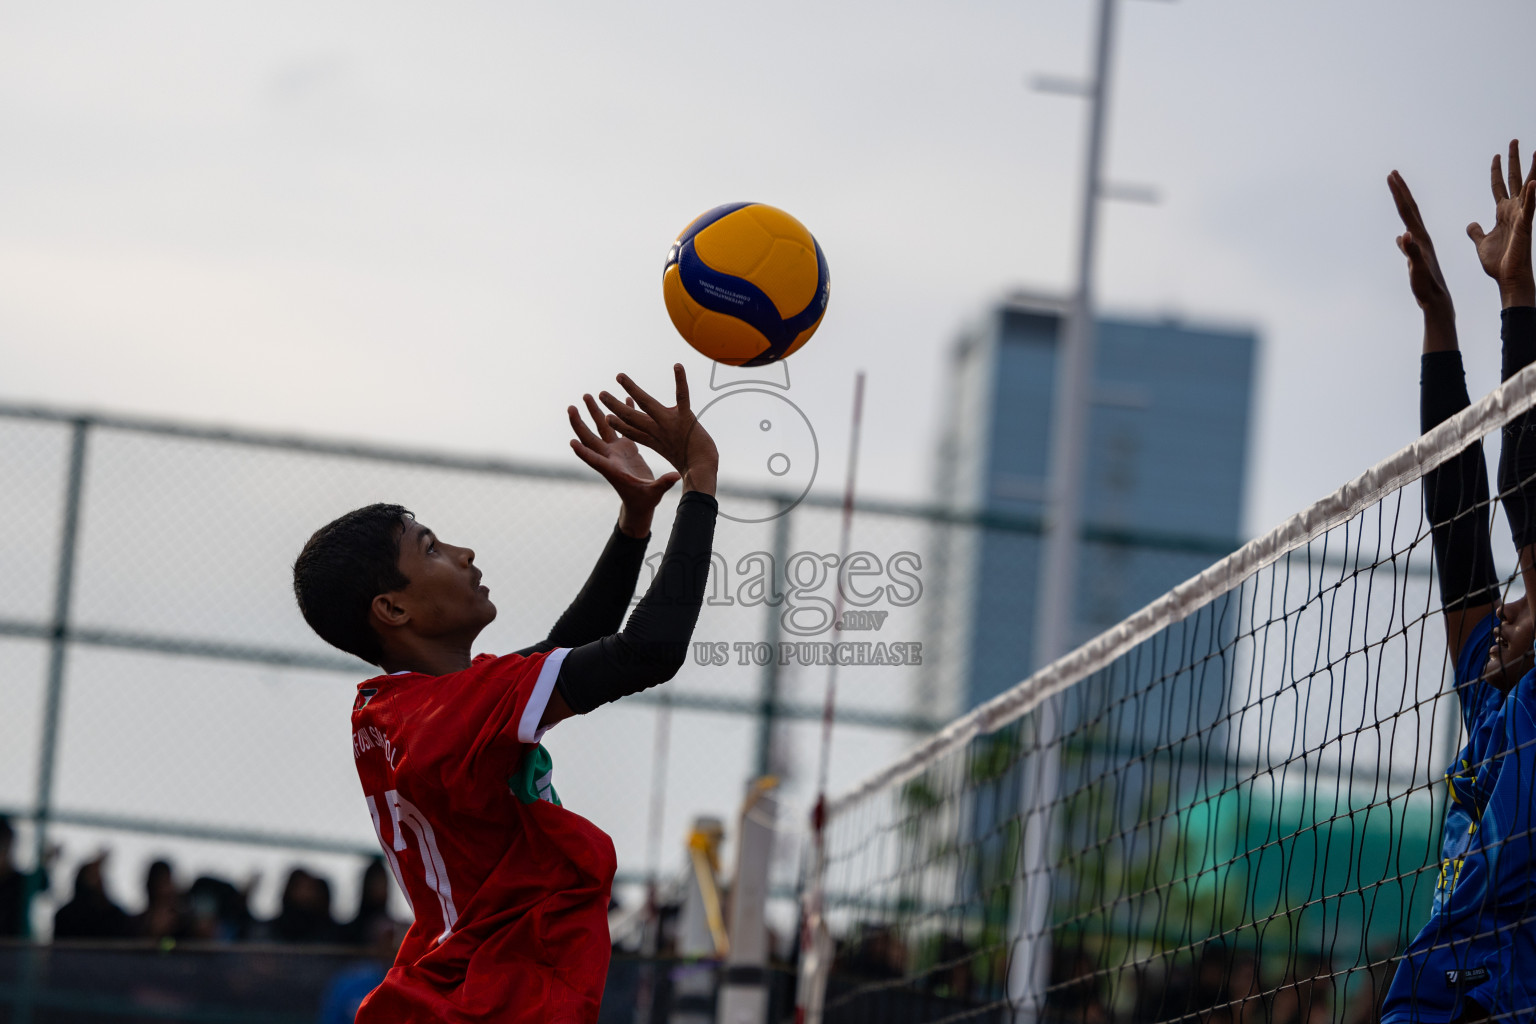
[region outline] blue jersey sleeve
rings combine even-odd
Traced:
[[[1505,694],[1492,684],[1479,681],[1493,638],[1496,616],[1490,612],[1471,629],[1464,639],[1456,658],[1454,677],[1455,686],[1460,699],[1463,724],[1469,734],[1475,733],[1477,723],[1496,711],[1503,702]]]

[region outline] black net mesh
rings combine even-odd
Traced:
[[[1467,623],[1464,674],[1457,684],[1419,478],[1426,453],[1392,459],[1331,499],[1332,517],[1304,514],[1095,640],[1099,660],[1080,673],[1064,662],[1015,687],[1012,710],[981,711],[829,806],[818,900],[834,954],[825,986],[824,1020],[1163,1022],[1184,1020],[1305,1024],[1375,1020],[1408,948],[1420,950],[1398,980],[1387,1010],[1425,1020],[1528,1013],[1517,946],[1527,942],[1530,844],[1527,748],[1536,742],[1521,698],[1532,678],[1512,689],[1481,680],[1493,623],[1487,603]],[[1436,895],[1474,908],[1455,930],[1430,915]],[[1498,494],[1463,515],[1491,517]],[[1500,563],[1515,562],[1507,538],[1497,545]]]

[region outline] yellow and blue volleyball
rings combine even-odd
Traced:
[[[818,328],[828,304],[830,287],[827,263],[818,242],[798,220],[780,209],[760,203],[741,202],[714,207],[691,222],[672,245],[664,268],[663,289],[666,307],[674,325],[690,345],[709,358],[732,366],[760,366],[786,357],[801,347]]]

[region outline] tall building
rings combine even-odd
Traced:
[[[1130,657],[1074,686],[1058,705],[1063,741],[1054,793],[1040,794],[1031,756],[973,786],[967,802],[971,903],[1001,923],[1016,868],[1008,824],[1023,808],[1054,804],[1061,853],[1052,856],[1052,912],[1056,921],[1052,957],[1087,956],[1103,970],[1108,949],[1082,937],[1097,928],[1153,949],[1171,935],[1187,949],[1251,919],[1256,907],[1277,907],[1298,948],[1328,957],[1338,934],[1363,935],[1368,948],[1398,948],[1427,915],[1428,887],[1385,887],[1366,896],[1358,871],[1409,879],[1433,870],[1434,840],[1428,800],[1385,820],[1340,811],[1375,798],[1348,790],[1322,801],[1309,787],[1241,763],[1227,725],[1230,683],[1241,657],[1211,656],[1235,638],[1241,603],[1230,593],[1156,639],[1148,657]],[[1098,321],[1087,440],[1083,532],[1071,646],[1088,640],[1238,547],[1258,344],[1254,331],[1112,316]],[[1057,354],[1068,308],[1064,301],[1017,295],[996,306],[958,340],[949,365],[949,403],[938,453],[937,494],[963,524],[979,516],[985,527],[944,528],[936,545],[932,612],[944,620],[930,626],[931,711],[952,714],[976,706],[1031,674]]]
[[[1013,928],[1016,820],[1023,809],[1052,806],[1062,848],[1087,853],[1052,859],[1052,914],[1058,919],[1097,914],[1109,904],[1104,879],[1145,876],[1170,849],[1182,849],[1183,818],[1204,792],[1221,792],[1227,777],[1229,659],[1198,657],[1197,644],[1212,652],[1233,638],[1235,615],[1222,615],[1221,600],[1178,632],[1176,663],[1192,667],[1166,675],[1159,657],[1133,657],[1078,683],[1056,703],[1063,738],[1056,772],[1038,776],[1045,763],[1028,754],[974,785],[965,810],[973,846],[970,902],[995,926]],[[1110,626],[1238,547],[1256,343],[1253,332],[1195,327],[1172,321],[1107,318],[1096,323],[1096,349],[1090,397],[1081,547],[1070,648]],[[941,435],[936,483],[939,499],[962,525],[940,527],[934,551],[935,600],[930,607],[927,691],[917,696],[931,714],[961,713],[1005,691],[1033,670],[1056,365],[1068,307],[1062,301],[1019,295],[1000,303],[957,341],[950,364],[948,409]],[[1138,923],[1115,920],[1111,927],[1128,939],[1148,939]],[[1030,729],[996,734],[993,743],[1029,745]],[[1053,956],[1071,957],[1069,934],[1053,934]],[[1047,777],[1055,792],[1038,789]]]
[[[1104,318],[1098,322],[1088,431],[1083,530],[1072,647],[1108,627],[1238,547],[1257,341],[1253,331],[1201,327],[1170,320]],[[1002,692],[1033,669],[1034,635],[1057,354],[1068,308],[1064,301],[1020,295],[1000,303],[957,341],[950,364],[949,404],[938,453],[938,499],[958,513],[981,513],[992,528],[949,531],[935,567],[943,585],[934,612],[943,618],[929,634],[941,644],[926,702],[934,713],[964,711]]]

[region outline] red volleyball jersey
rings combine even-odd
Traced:
[[[593,824],[560,806],[550,783],[550,764],[539,727],[566,649],[545,654],[477,657],[468,669],[438,677],[406,672],[360,683],[352,717],[354,755],[366,802],[388,863],[416,915],[390,972],[359,1008],[357,1022],[595,1022],[611,953],[606,911],[616,863],[611,839]]]

